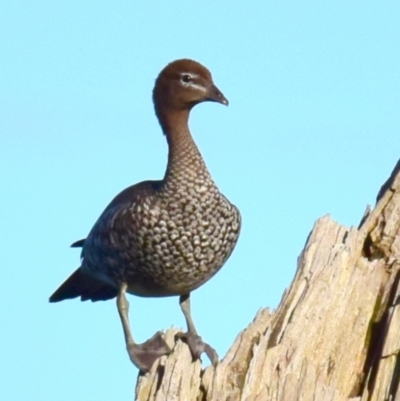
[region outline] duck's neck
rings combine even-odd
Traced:
[[[201,155],[194,141],[190,132],[188,123],[190,110],[170,110],[165,113],[157,113],[163,131],[167,138],[169,148],[168,161],[167,167],[164,179],[164,183],[183,183],[187,180],[194,179],[200,176],[210,176]]]

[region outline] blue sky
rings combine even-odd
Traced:
[[[79,264],[79,250],[69,248],[70,243],[85,236],[107,203],[122,189],[141,180],[162,178],[168,151],[152,109],[151,93],[156,75],[169,62],[178,58],[192,58],[205,64],[212,72],[217,85],[231,102],[228,108],[213,103],[197,106],[191,116],[191,131],[219,188],[242,211],[243,225],[240,241],[232,257],[218,275],[192,295],[193,315],[201,335],[223,356],[239,331],[251,321],[259,307],[275,307],[294,274],[298,256],[316,219],[327,213],[344,225],[357,225],[368,203],[373,204],[378,190],[400,156],[400,2],[341,1],[329,2],[304,1],[284,2],[174,1],[30,1],[3,2],[0,6],[0,182],[1,352],[0,400],[132,400],[137,371],[130,363],[124,348],[122,331],[114,301],[93,304],[76,300],[50,305],[47,298]],[[185,324],[176,298],[152,300],[130,297],[132,329],[138,342],[148,339],[155,331]]]

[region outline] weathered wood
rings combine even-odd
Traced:
[[[240,333],[226,355],[216,368],[210,367],[202,371],[200,361],[193,363],[187,346],[179,341],[170,357],[162,357],[147,375],[139,377],[136,389],[136,399],[140,401],[222,401],[400,401],[400,170],[400,160],[378,195],[378,203],[372,212],[368,208],[359,227],[346,228],[333,221],[328,215],[317,221],[299,258],[297,272],[289,289],[284,295],[276,311],[260,310],[252,323]],[[176,329],[169,329],[166,334],[167,341],[173,347]]]

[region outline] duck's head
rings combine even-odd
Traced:
[[[206,101],[212,101],[228,105],[228,101],[214,83],[210,71],[198,62],[188,59],[182,59],[171,62],[160,73],[156,80],[153,92],[153,100],[157,116],[163,115],[168,112],[189,110],[197,104]]]

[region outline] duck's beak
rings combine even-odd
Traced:
[[[219,89],[213,84],[211,85],[210,86],[208,92],[208,96],[207,100],[217,102],[227,106],[229,105],[229,102]]]

